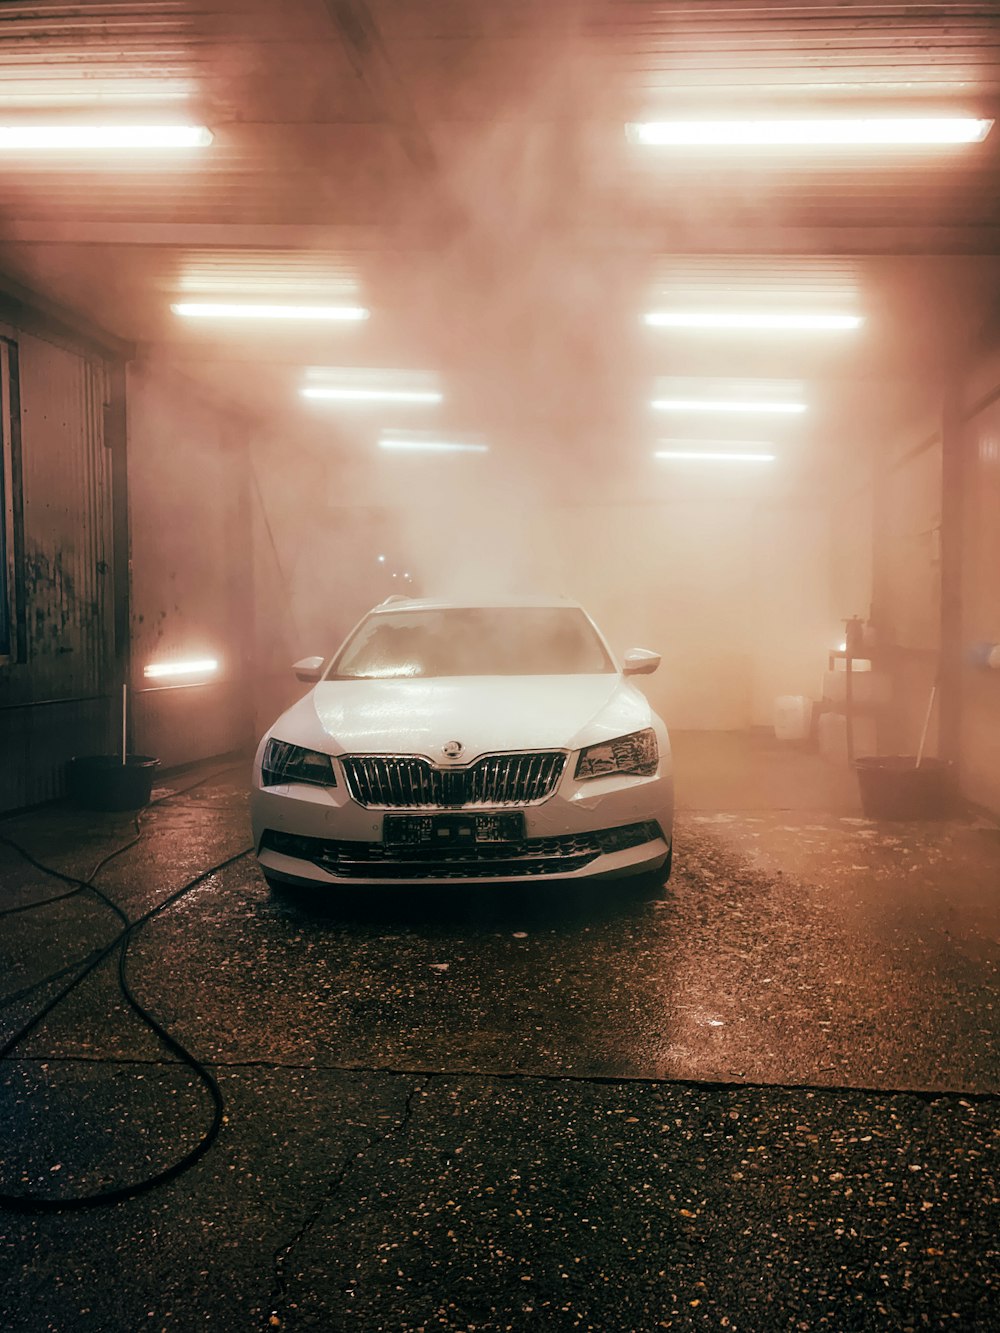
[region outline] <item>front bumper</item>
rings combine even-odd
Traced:
[[[447,850],[402,848],[375,842],[310,839],[269,830],[264,833],[258,855],[262,865],[272,873],[302,878],[304,864],[309,867],[310,882],[318,870],[326,882],[345,884],[400,883],[508,882],[519,879],[570,878],[655,868],[664,863],[669,848],[658,825],[652,821],[590,833],[489,844]]]
[[[491,884],[603,878],[661,869],[670,855],[673,815],[672,779],[661,773],[649,778],[615,775],[579,784],[567,777],[555,794],[540,805],[524,807],[524,837],[516,842],[422,849],[387,845],[382,839],[383,816],[394,812],[364,808],[352,800],[343,786],[327,788],[294,784],[253,790],[251,808],[258,859],[269,877],[294,884],[331,886]]]

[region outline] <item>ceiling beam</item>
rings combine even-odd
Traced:
[[[0,219],[0,242],[36,245],[131,245],[170,248],[258,249],[355,250],[398,248],[399,233],[392,227],[350,226],[303,224],[269,224],[87,221],[66,217],[38,220]]]
[[[52,337],[85,347],[105,357],[109,356],[119,361],[128,361],[135,356],[135,344],[108,331],[90,319],[53,301],[0,272],[0,320],[25,331],[43,337]]]
[[[715,225],[699,230],[669,225],[624,225],[615,229],[581,226],[564,239],[584,253],[595,250],[607,253],[674,255],[1000,255],[1000,226],[947,227],[943,226],[828,227]],[[330,250],[343,252],[431,250],[441,248],[428,234],[394,226],[340,226],[336,225],[81,221],[67,218],[42,220],[9,218],[0,220],[0,243],[40,246],[150,246],[170,249],[205,248],[227,251],[243,249]]]
[[[146,356],[154,353],[162,362],[180,365],[201,365],[238,366],[248,364],[261,365],[262,350],[255,346],[241,347],[219,341],[186,342],[176,337],[140,343],[139,347]],[[862,369],[811,371],[806,377],[809,383],[833,386],[864,386],[877,385],[880,390],[898,389],[909,390],[916,383],[925,383],[929,372],[934,369],[941,370],[941,360],[930,355],[908,364],[904,374],[873,363],[866,363]],[[304,359],[301,347],[287,348],[272,344],[267,345],[265,361],[268,367],[280,373],[287,369],[301,371]],[[337,365],[343,367],[366,367],[371,365],[371,357],[351,352],[337,354]],[[634,375],[637,380],[646,381],[650,373],[641,366]]]
[[[350,63],[384,113],[386,122],[392,127],[401,146],[414,165],[427,174],[436,174],[439,165],[437,153],[417,115],[411,99],[387,50],[377,23],[366,0],[323,0],[323,4],[340,38]]]

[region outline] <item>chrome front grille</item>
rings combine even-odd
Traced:
[[[422,808],[426,809],[519,806],[538,804],[552,794],[564,770],[566,755],[558,751],[487,755],[465,768],[439,768],[422,758],[411,756],[346,756],[340,759],[351,796],[361,805],[370,808]]]

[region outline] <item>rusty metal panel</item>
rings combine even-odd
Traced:
[[[33,697],[93,694],[107,686],[113,665],[109,581],[111,558],[110,459],[103,442],[103,415],[106,392],[105,365],[31,337],[20,339],[25,538],[24,555],[28,604],[28,645]]]
[[[0,809],[46,800],[60,792],[65,760],[88,745],[104,744],[113,706],[115,667],[113,631],[110,457],[104,445],[104,409],[108,374],[104,362],[13,329],[4,331],[18,343],[23,517],[22,561],[27,660],[0,668],[0,745],[5,757],[0,778]]]

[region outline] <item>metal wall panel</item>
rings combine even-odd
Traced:
[[[877,594],[881,634],[889,642],[905,650],[935,654],[940,648],[941,592],[940,550],[942,449],[940,439],[934,438],[925,449],[911,453],[890,470],[885,478],[882,510],[879,516],[881,552]]]
[[[928,751],[955,761],[962,795],[1000,816],[1000,673],[986,665],[984,646],[1000,641],[1000,348],[995,347],[969,364],[960,380],[966,420],[955,424],[954,448],[960,450],[956,487],[958,503],[949,517],[947,455],[943,440],[948,430],[948,412],[926,418],[924,430],[944,427],[900,453],[875,481],[875,623],[883,642],[884,659],[893,677],[893,709],[879,729],[882,752],[915,753],[924,723],[933,683],[939,687],[927,740]],[[949,605],[949,582],[957,583],[957,605]],[[947,566],[949,541],[954,565],[950,581]],[[958,671],[950,675],[949,662],[959,658]]]
[[[879,647],[878,669],[885,671],[892,679],[892,705],[877,717],[879,747],[883,753],[916,754],[931,687],[937,674],[941,648],[942,587],[941,580],[941,496],[942,446],[939,432],[941,407],[934,405],[912,435],[901,437],[894,452],[881,461],[874,494],[873,612]],[[941,742],[936,717],[927,737],[928,754],[938,754]],[[865,614],[864,607],[849,611]]]
[[[962,694],[960,743],[962,776],[966,795],[1000,815],[1000,670],[985,666],[983,645],[1000,644],[1000,400],[995,399],[970,420],[965,438],[962,573],[962,639],[965,663],[961,679]],[[994,356],[994,374],[999,369]]]
[[[72,754],[106,746],[113,707],[115,671],[114,643],[111,478],[110,454],[104,445],[104,408],[109,380],[104,362],[4,326],[0,331],[17,343],[19,356],[24,533],[20,558],[24,573],[23,607],[26,623],[26,661],[0,666],[0,808],[9,809],[51,798],[61,792],[66,761]]]

